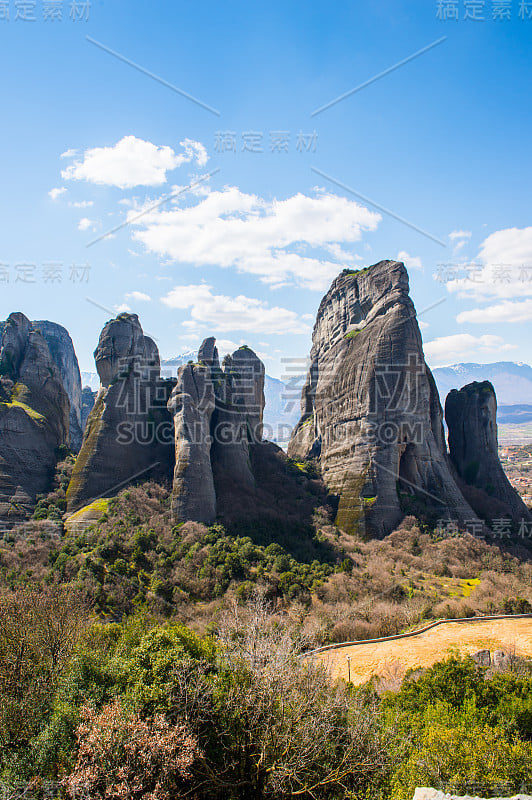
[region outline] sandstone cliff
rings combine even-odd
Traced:
[[[82,392],[81,377],[78,362],[71,337],[64,327],[56,323],[48,321],[34,321],[33,326],[41,332],[48,345],[52,357],[61,375],[63,384],[70,401],[70,422],[69,435],[70,447],[74,452],[78,452],[81,446],[83,429],[81,415],[81,396]]]
[[[337,523],[342,529],[381,536],[397,527],[406,510],[460,523],[478,520],[461,493],[452,475],[444,439],[441,408],[434,380],[424,360],[421,337],[409,289],[408,274],[402,262],[382,261],[360,271],[345,271],[335,279],[320,305],[314,330],[308,377],[302,395],[302,416],[292,436],[288,452],[295,460],[318,459],[325,484],[338,499]]]
[[[172,513],[177,522],[192,520],[209,524],[216,519],[216,497],[211,462],[211,422],[215,404],[213,381],[210,367],[202,364],[189,364],[180,368],[177,384],[168,402],[168,408],[173,416],[175,432],[175,464],[172,501]]]
[[[532,521],[530,513],[518,494],[510,484],[499,461],[496,418],[497,406],[494,388],[489,381],[471,383],[458,390],[453,390],[448,394],[445,404],[445,417],[448,429],[448,438],[450,457],[463,484],[463,491],[472,506],[480,516],[486,516],[486,512],[494,502],[500,507],[493,510],[498,518],[510,517],[516,524]]]
[[[94,355],[101,386],[87,421],[82,444],[67,492],[67,512],[73,512],[99,497],[108,497],[115,494],[127,484],[151,478],[168,478],[171,474],[173,451],[173,430],[170,417],[166,408],[170,386],[160,379],[159,353],[154,342],[144,334],[136,314],[121,314],[103,327]]]
[[[12,313],[3,326],[0,348],[0,515],[3,525],[22,517],[32,509],[36,495],[49,490],[60,446],[68,444],[70,407],[68,395],[63,385],[61,375],[53,359],[48,346],[40,331],[21,313]]]
[[[262,441],[262,421],[264,406],[264,365],[250,348],[244,346],[225,358],[221,367],[213,337],[203,342],[198,354],[198,362],[180,367],[177,384],[167,405],[174,417],[175,435],[175,467],[172,511],[177,521],[193,520],[210,523],[216,519],[218,495],[230,485],[237,495],[243,492],[254,493],[255,481],[251,461],[251,448]]]

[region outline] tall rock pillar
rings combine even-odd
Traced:
[[[465,485],[464,491],[470,503],[478,514],[484,517],[488,516],[490,507],[501,504],[501,508],[496,512],[497,516],[503,518],[505,514],[518,524],[532,521],[530,513],[516,491],[509,482],[499,460],[496,416],[497,406],[494,388],[489,381],[471,383],[458,390],[452,390],[447,396],[445,406],[445,417],[448,428],[448,437],[450,456],[456,471]]]
[[[461,523],[478,520],[462,495],[451,473],[444,440],[441,408],[434,380],[425,362],[415,309],[409,294],[408,274],[402,262],[382,261],[359,271],[346,270],[335,279],[320,305],[314,329],[309,371],[301,402],[302,416],[292,435],[287,454],[297,460],[318,459],[325,484],[338,499],[337,524],[344,530],[382,537],[394,529],[407,511]]]
[[[158,350],[154,342],[143,333],[137,315],[124,313],[107,323],[103,329],[94,354],[101,386],[87,421],[82,444],[67,492],[67,507],[69,512],[74,512],[97,498],[113,496],[128,484],[151,478],[166,478],[170,477],[173,454],[173,431],[170,416],[167,410],[168,391],[166,383],[160,379],[160,363]]]

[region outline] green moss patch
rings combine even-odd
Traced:
[[[94,514],[99,513],[101,517],[108,511],[109,505],[109,498],[99,498],[80,509],[69,517],[69,521],[80,519],[94,512]]]
[[[41,414],[36,411],[26,404],[17,400],[13,400],[8,403],[0,403],[0,408],[6,410],[15,407],[21,408],[31,419],[38,423],[42,425],[46,422],[46,418]]]
[[[76,497],[82,483],[84,474],[94,453],[97,440],[102,424],[102,418],[105,408],[104,395],[100,395],[97,399],[95,405],[91,411],[87,423],[87,432],[85,437],[83,446],[76,460],[71,480],[66,493],[67,501],[69,501]]]
[[[350,476],[346,481],[342,488],[335,523],[339,528],[350,534],[365,535],[365,524],[366,514],[373,505],[377,498],[364,498],[360,496],[367,479],[367,475],[369,471],[369,463],[365,470],[357,476]],[[366,505],[366,499],[370,501]]]

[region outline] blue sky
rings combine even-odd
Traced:
[[[1,318],[15,310],[62,323],[72,333],[82,370],[94,370],[92,356],[102,325],[121,308],[138,313],[145,330],[156,338],[163,358],[197,347],[203,336],[216,334],[224,351],[245,341],[260,353],[270,374],[280,376],[287,370],[282,359],[306,357],[317,306],[335,273],[386,258],[402,258],[409,268],[412,295],[420,314],[427,358],[432,366],[463,361],[529,360],[532,289],[531,153],[532,2],[479,0],[390,2],[204,2],[93,0],[88,11],[79,3],[73,20],[71,1],[21,3],[13,0],[0,4],[0,60],[3,75],[0,150],[2,169]],[[318,114],[312,112],[403,61],[407,62]],[[53,4],[63,18],[43,20]],[[454,7],[459,19],[440,19]]]

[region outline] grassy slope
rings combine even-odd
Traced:
[[[203,631],[231,597],[245,598],[258,586],[272,599],[294,609],[318,643],[354,640],[397,633],[428,619],[526,611],[532,603],[532,564],[523,559],[529,551],[514,549],[513,553],[469,536],[441,539],[409,517],[386,540],[365,542],[336,528],[330,520],[335,514],[326,506],[318,506],[311,518],[287,520],[280,514],[207,527],[194,523],[171,525],[169,488],[151,482],[126,490],[102,508],[99,520],[80,531],[60,536],[49,520],[35,521],[26,527],[21,537],[10,533],[0,543],[0,586],[61,580],[79,588],[91,599],[97,612],[105,618],[117,618],[144,604],[161,616],[175,616]],[[286,469],[295,470],[300,493],[298,503],[316,506],[321,497],[312,494],[313,477],[289,463]]]

